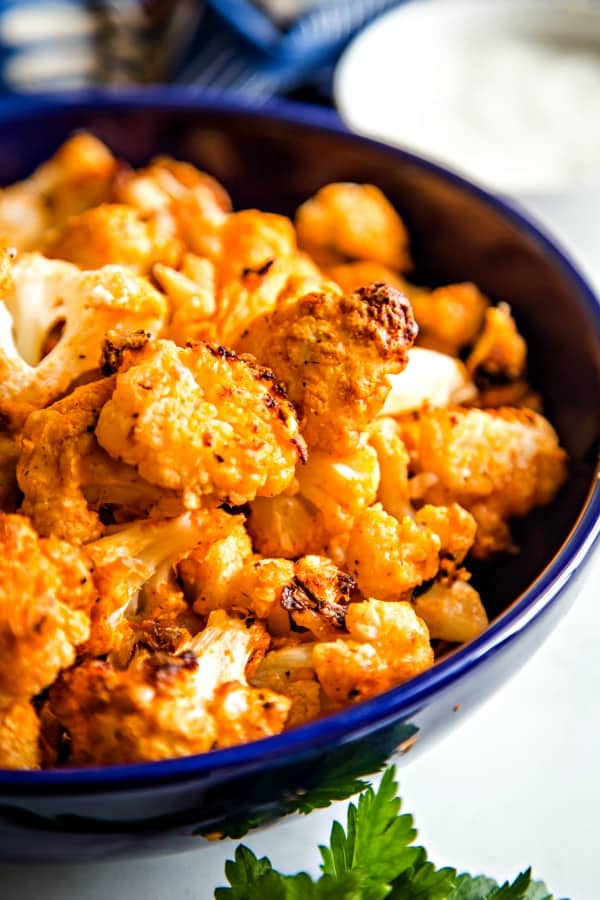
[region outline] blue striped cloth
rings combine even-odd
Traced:
[[[255,0],[79,0],[0,0],[0,92],[8,93],[79,88],[92,85],[172,82],[217,90],[233,90],[255,99],[289,91],[308,82],[317,85],[325,95],[330,89],[334,63],[351,37],[375,16],[398,4],[398,0]]]

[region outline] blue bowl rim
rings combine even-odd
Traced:
[[[53,793],[53,789],[76,792],[149,786],[222,774],[222,778],[316,750],[331,747],[411,714],[499,651],[557,600],[568,582],[587,559],[600,535],[600,478],[596,477],[576,522],[557,553],[531,585],[479,637],[450,655],[425,673],[381,695],[350,708],[276,736],[222,750],[163,761],[77,769],[33,771],[0,770],[0,789],[12,793]],[[8,98],[0,103],[0,126],[58,109],[87,111],[120,108],[151,109],[248,115],[253,118],[265,117],[309,130],[318,130],[379,151],[428,170],[471,194],[503,216],[533,240],[574,285],[582,299],[600,342],[600,302],[567,254],[534,218],[511,202],[500,198],[455,172],[431,160],[350,132],[332,110],[281,100],[253,102],[223,94],[182,87],[103,89],[65,94],[43,94]]]

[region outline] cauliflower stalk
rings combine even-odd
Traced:
[[[175,649],[201,628],[201,622],[192,612],[176,580],[176,565],[197,546],[200,550],[225,537],[239,523],[239,517],[233,517],[220,510],[197,510],[166,520],[142,520],[120,527],[107,536],[85,546],[95,565],[94,577],[99,599],[92,611],[90,638],[83,651],[96,657],[115,649],[119,661],[127,660],[137,642],[143,641],[158,649]]]
[[[160,331],[166,319],[167,300],[145,280],[130,274],[120,266],[107,266],[94,272],[74,272],[69,265],[60,261],[53,262],[39,258],[29,258],[13,272],[14,291],[5,300],[7,309],[12,309],[12,315],[3,315],[5,335],[0,354],[0,403],[17,402],[40,408],[53,401],[83,375],[98,371],[105,335],[112,330],[119,334],[140,330],[152,335]],[[45,340],[54,324],[63,320],[65,324],[59,339],[43,358],[39,358]],[[31,297],[34,317],[31,327],[28,313]],[[20,344],[32,362],[27,361],[19,353]],[[16,340],[12,342],[12,328],[16,327]]]

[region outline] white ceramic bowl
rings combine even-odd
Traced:
[[[593,0],[418,0],[393,9],[362,32],[345,53],[336,72],[335,97],[340,115],[354,131],[413,150],[453,168],[498,191],[509,193],[551,193],[600,184],[600,2]]]

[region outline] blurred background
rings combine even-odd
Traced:
[[[359,132],[408,147],[447,164],[502,193],[539,196],[574,189],[600,197],[600,5],[599,0],[119,0],[0,0],[0,100],[31,92],[170,83],[194,91],[226,92],[256,105],[278,96],[336,107],[346,123]]]
[[[235,90],[250,98],[264,98],[301,89],[314,100],[326,102],[331,98],[333,65],[350,38],[375,16],[397,4],[397,0],[193,0],[86,0],[0,0],[0,79],[5,91],[49,90],[94,85],[168,82],[220,90]]]

